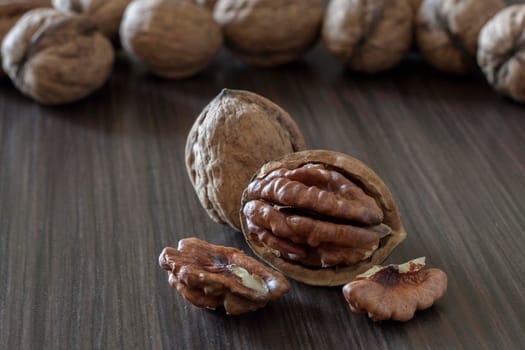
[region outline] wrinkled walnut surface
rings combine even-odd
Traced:
[[[484,24],[504,6],[503,0],[424,0],[418,13],[416,35],[417,33],[417,44],[426,60],[437,69],[448,73],[461,74],[468,73],[476,69],[476,57],[478,38],[479,33]]]
[[[274,300],[288,292],[291,286],[287,279],[278,272],[267,267],[235,248],[214,245],[196,238],[181,239],[177,249],[169,247],[165,248],[159,258],[159,263],[162,268],[168,271],[169,283],[175,288],[191,303],[199,307],[214,309],[223,305],[228,314],[236,315],[256,310],[265,306],[270,300]]]
[[[25,14],[17,23],[5,38],[2,46],[3,68],[19,90],[43,104],[62,104],[76,101],[92,93],[104,84],[111,72],[114,59],[114,52],[111,44],[86,18],[50,9],[35,9]]]
[[[358,274],[383,261],[406,236],[398,211],[391,194],[380,178],[363,163],[345,154],[329,151],[315,150],[289,154],[280,159],[265,164],[254,176],[243,194],[241,220],[243,232],[251,248],[257,255],[288,276],[304,283],[314,285],[340,285],[346,283]]]
[[[318,38],[323,15],[323,8],[320,0],[231,0],[220,0],[214,8],[214,18],[222,27],[225,34],[226,44],[236,55],[247,63],[259,66],[274,66],[284,64],[297,59],[315,44]]]
[[[64,11],[70,11],[80,15],[87,15],[100,31],[114,42],[118,42],[119,29],[122,16],[126,8],[131,1],[132,0],[52,0],[53,6],[58,9]]]
[[[376,321],[391,319],[401,321],[407,321],[412,319],[416,310],[422,310],[430,307],[445,294],[447,287],[447,275],[441,270],[433,268],[429,269],[422,269],[425,265],[425,258],[419,258],[402,265],[390,265],[383,267],[377,266],[358,276],[351,282],[344,286],[343,293],[352,311],[358,313],[367,313],[370,318]]]
[[[222,35],[221,30],[208,9],[190,2],[167,0],[138,0],[132,2],[126,10],[121,24],[120,33],[122,44],[125,49],[149,67],[154,74],[167,78],[183,78],[191,76],[203,70],[212,60],[222,45]]]
[[[376,0],[332,0],[329,5],[325,17],[322,34],[325,45],[329,51],[352,70],[374,73],[389,69],[401,62],[405,54],[411,46],[412,40],[413,15],[411,7],[406,1]]]
[[[302,134],[293,119],[281,108],[266,98],[250,92],[225,89],[203,110],[195,122],[188,136],[186,146],[186,164],[189,176],[201,203],[212,219],[240,231],[240,222],[239,215],[242,193],[248,184],[251,177],[263,164],[286,154],[304,149],[305,145]]]
[[[485,25],[479,36],[478,63],[485,75],[488,81],[497,91],[514,99],[517,101],[525,103],[525,5],[514,5],[503,10]]]

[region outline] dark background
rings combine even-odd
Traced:
[[[414,55],[393,71],[372,77],[346,72],[320,45],[301,62],[272,70],[249,68],[225,52],[201,75],[184,81],[167,81],[148,76],[142,69],[120,56],[113,76],[103,89],[79,103],[63,107],[42,107],[19,94],[8,81],[0,82],[0,349],[50,348],[205,349],[435,348],[510,349],[525,345],[524,255],[525,239],[525,107],[495,94],[480,75],[459,78],[435,72]],[[167,274],[158,267],[157,258],[164,245],[176,246],[180,238],[194,236],[249,251],[242,235],[212,222],[201,208],[185,171],[184,149],[187,133],[200,111],[223,87],[252,90],[280,104],[297,120],[310,148],[332,149],[350,154],[371,165],[391,189],[401,210],[408,238],[386,262],[399,263],[425,255],[429,266],[445,269],[449,276],[449,289],[445,298],[407,323],[388,322],[372,323],[365,315],[351,315],[339,289],[312,287],[293,282],[291,292],[258,312],[238,317],[228,317],[221,311],[206,311],[188,304],[167,282]]]

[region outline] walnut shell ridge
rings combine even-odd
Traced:
[[[201,203],[212,219],[240,231],[241,227],[239,215],[242,192],[257,169],[270,160],[278,158],[286,154],[304,149],[305,145],[301,131],[289,114],[268,99],[251,92],[224,89],[199,115],[189,133],[186,145],[186,165],[188,174]]]
[[[108,78],[111,72],[114,60],[114,50],[109,40],[100,33],[88,19],[82,17],[50,9],[35,9],[25,14],[17,23],[5,38],[2,47],[3,67],[17,88],[25,94],[43,104],[53,105],[74,102],[87,96],[102,86]]]

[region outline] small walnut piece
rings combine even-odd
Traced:
[[[479,47],[477,57],[478,63],[485,74],[488,81],[497,91],[514,99],[525,104],[525,5],[515,5],[507,8],[498,13],[495,17],[486,24],[482,30],[479,37]]]
[[[369,73],[375,73],[389,69],[400,63],[404,56],[411,46],[412,40],[413,14],[410,5],[404,0],[400,1],[382,0],[332,0],[328,7],[322,31],[323,40],[328,50],[343,63],[353,70]]]
[[[277,105],[263,97],[250,92],[225,89],[203,110],[195,122],[187,138],[186,151],[186,164],[189,176],[201,203],[212,219],[240,231],[239,213],[242,193],[254,172],[265,163],[289,153],[304,149],[305,145],[302,134],[291,117]]]
[[[412,319],[416,310],[423,310],[430,307],[445,294],[447,287],[447,275],[441,270],[433,268],[429,269],[422,269],[425,265],[425,257],[413,260],[401,265],[376,266],[358,276],[354,280],[343,287],[343,293],[352,311],[356,313],[368,313],[369,317],[375,321],[388,320],[407,321]]]
[[[253,251],[260,257],[279,270],[290,277],[307,284],[332,286],[346,283],[358,274],[383,261],[406,236],[397,208],[387,187],[373,171],[361,162],[345,154],[329,151],[315,150],[288,154],[281,159],[267,163],[256,173],[243,194],[241,220],[244,235]]]
[[[257,310],[263,307],[271,300],[275,300],[288,292],[291,286],[287,279],[279,273],[267,267],[235,248],[214,245],[196,238],[187,238],[179,241],[177,249],[169,247],[165,248],[159,258],[159,263],[162,268],[168,271],[169,283],[175,288],[191,303],[199,307],[214,309],[223,305],[228,314],[235,315]]]
[[[35,9],[25,14],[17,23],[5,38],[2,46],[3,68],[20,91],[43,104],[53,105],[74,102],[90,94],[103,85],[110,75],[114,59],[114,52],[111,43],[85,18],[71,14],[67,14],[54,9]]]
[[[226,40],[226,45],[240,58],[250,64],[269,67],[288,63],[297,59],[315,44],[318,38],[323,15],[323,8],[320,0],[231,0],[220,0],[214,8],[214,18],[223,28]]]
[[[219,26],[213,19],[212,15],[208,9],[191,2],[180,0],[136,0],[131,3],[126,10],[121,24],[120,33],[122,45],[130,53],[149,67],[152,72],[160,77],[171,78],[185,78],[200,72],[210,63],[222,45],[222,34]]]
[[[480,31],[484,24],[501,9],[505,6],[503,0],[424,0],[420,8],[417,21],[417,44],[426,60],[437,69],[446,72],[456,74],[463,74],[468,73],[476,69],[476,57],[478,37]]]
[[[100,31],[114,42],[118,42],[119,27],[123,13],[131,0],[52,0],[53,5],[56,9],[73,12],[80,15],[86,15],[97,27]]]

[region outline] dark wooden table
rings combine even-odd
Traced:
[[[320,46],[299,63],[272,70],[248,68],[224,52],[208,70],[196,78],[182,81],[167,81],[154,78],[121,57],[117,63],[115,73],[105,88],[80,103],[58,108],[41,107],[22,96],[7,82],[0,83],[0,349],[59,349],[93,348],[116,349],[279,349],[422,348],[517,349],[525,345],[525,229],[525,108],[495,94],[481,77],[452,77],[435,72],[414,56],[394,71],[374,77],[346,73]],[[199,112],[224,87],[252,90],[273,100],[289,111],[304,132],[309,147],[341,150],[365,161],[383,177],[398,202],[409,237],[386,262],[400,263],[424,255],[429,265],[442,268],[449,274],[449,289],[445,298],[407,323],[388,322],[372,323],[366,316],[350,314],[339,288],[309,287],[293,281],[291,293],[260,311],[240,317],[228,317],[221,311],[206,311],[188,304],[167,282],[167,274],[158,267],[157,256],[165,245],[175,246],[182,237],[197,236],[215,243],[248,249],[241,234],[213,223],[202,209],[188,179],[184,163],[184,147],[187,133]]]

